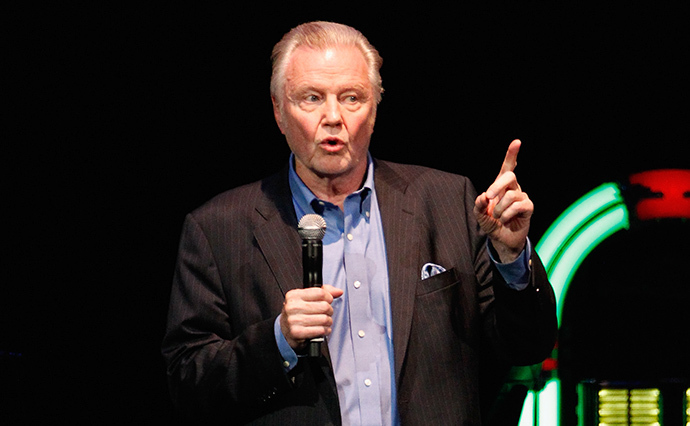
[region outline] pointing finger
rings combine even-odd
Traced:
[[[517,164],[517,158],[521,145],[521,141],[517,139],[513,140],[509,146],[500,171],[499,176],[507,172],[513,171]]]

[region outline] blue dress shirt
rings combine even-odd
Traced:
[[[289,181],[297,219],[309,213],[319,214],[326,220],[327,228],[323,241],[323,282],[343,290],[344,294],[333,302],[333,331],[327,340],[337,387],[343,425],[398,425],[395,388],[391,315],[387,261],[385,243],[374,183],[374,165],[369,155],[367,176],[361,188],[347,197],[342,210],[337,206],[316,198],[294,171],[294,156],[290,157]],[[497,264],[498,269],[512,288],[523,289],[529,280],[529,249],[519,258],[510,265]],[[287,342],[280,329],[280,316],[274,323],[275,337],[284,360],[284,368],[289,372],[299,359]]]

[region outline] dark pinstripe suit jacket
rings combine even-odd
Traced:
[[[300,425],[340,424],[338,401],[326,346],[321,360],[302,360],[289,376],[284,373],[273,333],[273,321],[280,312],[286,291],[302,286],[300,241],[285,168],[279,175],[223,193],[188,215],[183,230],[171,298],[167,332],[163,344],[172,396],[182,415],[196,423],[216,418],[225,423]],[[555,298],[536,254],[532,253],[531,285],[521,293],[507,289],[488,257],[484,236],[480,234],[472,212],[475,192],[467,178],[426,168],[376,161],[375,183],[383,224],[388,258],[399,414],[403,425],[480,425],[478,390],[480,360],[488,351],[514,364],[536,364],[550,353],[556,336]],[[448,271],[420,281],[420,268],[429,261],[444,266]]]

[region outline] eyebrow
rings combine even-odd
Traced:
[[[288,98],[293,96],[298,97],[307,93],[311,92],[322,93],[330,90],[330,87],[326,87],[312,84],[306,84],[302,85],[298,85],[292,92],[288,94]],[[338,90],[338,93],[356,92],[357,94],[365,96],[369,95],[368,91],[366,86],[358,83],[350,86],[346,85],[340,90]]]

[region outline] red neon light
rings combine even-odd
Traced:
[[[638,219],[643,220],[670,218],[690,218],[690,170],[673,169],[665,170],[652,170],[631,175],[629,179],[630,183],[641,185],[648,188],[654,193],[661,196],[654,198],[646,198],[639,201],[636,206],[636,212]]]
[[[542,371],[553,371],[558,369],[558,360],[553,358],[546,358],[542,363]]]

